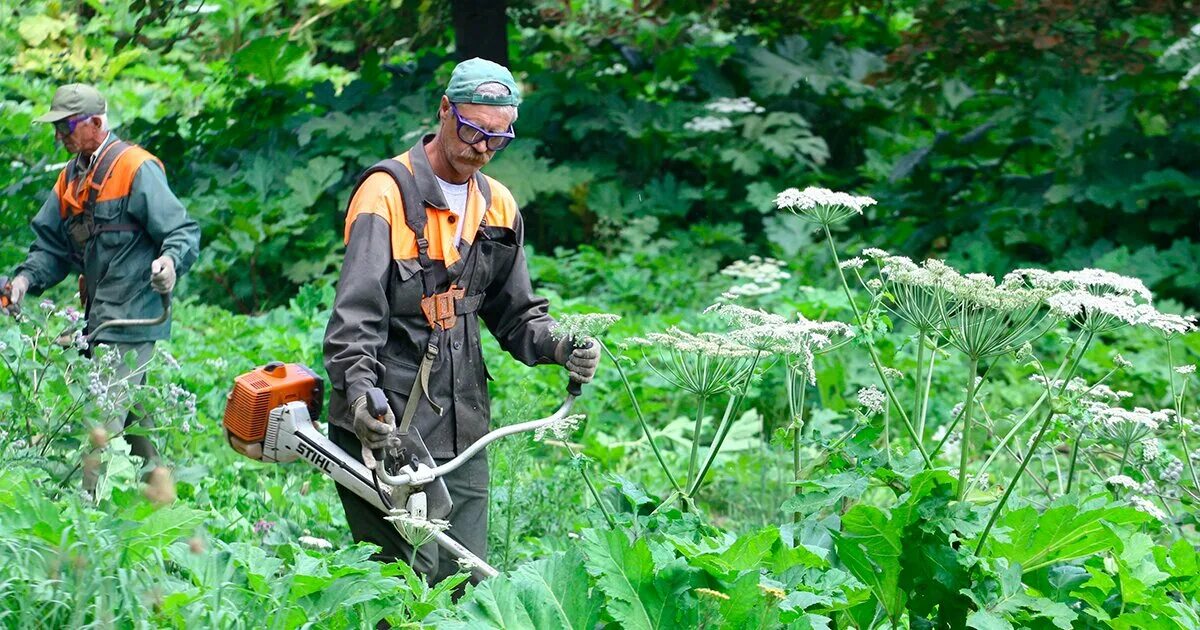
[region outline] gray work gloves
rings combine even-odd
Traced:
[[[560,341],[555,351],[555,360],[567,369],[571,381],[583,384],[589,383],[594,376],[599,363],[600,352],[598,341],[592,338],[583,338],[577,345],[573,339],[568,338]]]
[[[161,294],[171,293],[176,282],[176,273],[174,260],[169,256],[165,255],[153,260],[151,267],[151,286],[153,290]]]
[[[29,286],[29,279],[23,275],[19,274],[9,282],[6,287],[0,287],[0,292],[4,292],[7,296],[10,307],[15,306],[19,307],[21,301],[28,290]],[[9,311],[5,309],[6,315]]]
[[[395,427],[395,417],[389,405],[382,420],[373,417],[367,407],[367,396],[364,394],[357,398],[352,405],[351,409],[354,431],[362,445],[372,450],[383,449],[388,443],[388,439]]]

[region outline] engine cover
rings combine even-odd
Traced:
[[[310,416],[314,421],[320,417],[324,393],[324,382],[318,375],[306,366],[293,363],[272,362],[237,377],[232,391],[228,394],[223,422],[226,429],[240,440],[250,443],[261,443],[266,436],[268,423],[272,410],[291,402],[300,402],[306,405]]]

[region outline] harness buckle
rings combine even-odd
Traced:
[[[432,329],[437,330],[447,330],[453,328],[457,323],[456,302],[465,296],[465,288],[452,284],[449,289],[445,292],[422,298],[421,303],[421,309]]]

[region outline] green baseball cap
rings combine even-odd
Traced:
[[[510,71],[502,65],[477,57],[459,63],[453,70],[445,95],[452,103],[470,103],[488,105],[519,105],[521,100],[520,91]],[[497,83],[506,87],[510,94],[500,95],[477,94],[476,89],[485,83]]]
[[[50,111],[35,120],[35,122],[52,123],[77,115],[97,115],[106,113],[106,102],[97,89],[89,85],[76,83],[62,86],[57,89],[52,100]]]

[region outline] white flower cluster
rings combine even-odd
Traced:
[[[1106,479],[1105,483],[1111,486],[1128,489],[1129,490],[1136,491],[1140,490],[1140,484],[1135,480],[1125,475],[1114,475]]]
[[[634,347],[642,347],[670,351],[685,354],[694,354],[713,357],[730,358],[739,358],[748,357],[754,354],[754,350],[737,342],[728,334],[708,332],[693,334],[672,326],[664,333],[648,333],[641,337],[627,337],[623,345]]]
[[[1016,285],[1022,284],[1053,292],[1045,301],[1052,312],[1061,317],[1071,319],[1086,329],[1097,331],[1110,330],[1122,324],[1148,326],[1168,336],[1190,332],[1196,328],[1196,318],[1163,313],[1151,304],[1153,295],[1141,280],[1100,269],[1089,268],[1080,270],[1051,272],[1035,269],[1018,269],[1006,275],[1004,283]]]
[[[534,435],[534,440],[540,442],[545,440],[547,432],[553,435],[555,439],[562,440],[575,431],[579,424],[586,417],[582,414],[572,414],[542,426],[535,430]]]
[[[1176,372],[1183,375],[1195,373],[1196,371],[1196,364],[1187,364],[1175,368]]]
[[[720,274],[748,281],[733,286],[722,294],[722,298],[732,301],[742,297],[750,297],[764,295],[779,291],[782,287],[782,281],[791,277],[790,273],[784,270],[784,263],[776,259],[762,257],[755,255],[745,260],[736,261],[722,270]]]
[[[726,117],[720,116],[700,116],[692,119],[683,125],[684,129],[690,131],[697,133],[713,133],[723,131],[733,126],[733,121]]]
[[[1156,461],[1162,454],[1162,449],[1160,441],[1156,438],[1151,437],[1144,439],[1140,442],[1142,460],[1148,463]]]
[[[441,519],[432,519],[417,517],[411,514],[405,508],[394,508],[385,519],[391,522],[404,539],[413,547],[418,548],[432,540],[436,535],[449,529],[449,522]]]
[[[1038,269],[1022,268],[1013,271],[1006,275],[1004,281],[1010,284],[1025,282],[1034,287],[1049,289],[1056,291],[1083,290],[1098,295],[1125,295],[1147,301],[1152,300],[1152,294],[1140,279],[1122,275],[1100,269],[1090,268],[1073,271],[1059,271],[1051,272]]]
[[[1128,499],[1129,503],[1136,509],[1149,515],[1162,522],[1168,522],[1169,518],[1166,513],[1150,501],[1142,497],[1135,495],[1131,495]]]
[[[325,550],[332,549],[333,546],[331,542],[325,539],[307,535],[302,535],[297,540],[301,545],[313,548]]]
[[[887,403],[887,397],[885,393],[881,391],[872,384],[866,388],[860,389],[857,395],[857,402],[866,409],[870,415],[879,414],[883,412]]]
[[[603,313],[588,313],[584,314],[568,314],[559,316],[551,329],[551,334],[554,339],[562,339],[569,338],[581,340],[588,337],[598,337],[608,330],[611,326],[621,319],[619,315]]]
[[[1131,410],[1110,406],[1103,402],[1093,402],[1086,406],[1087,412],[1093,422],[1097,424],[1102,428],[1119,431],[1129,428],[1155,431],[1169,422],[1174,412],[1170,410],[1153,411],[1143,407],[1137,407]]]
[[[842,209],[862,215],[864,209],[875,204],[875,199],[845,192],[830,191],[829,188],[819,188],[815,186],[808,186],[803,191],[798,188],[789,188],[775,196],[775,208],[782,210],[790,210],[799,215],[803,215],[805,211],[814,210],[819,208]]]
[[[1054,379],[1047,386],[1047,379],[1039,374],[1030,375],[1029,380],[1057,392],[1062,392],[1070,398],[1078,398],[1085,404],[1105,403],[1114,404],[1122,400],[1134,396],[1131,392],[1120,390],[1114,390],[1104,384],[1089,385],[1082,377],[1074,377],[1064,386],[1063,379]]]
[[[748,97],[730,98],[721,97],[709,103],[705,107],[710,111],[722,114],[762,113],[766,110]]]
[[[839,267],[842,269],[861,269],[866,263],[865,259],[858,257],[853,257],[840,262]]]
[[[167,396],[183,409],[188,416],[196,416],[196,395],[184,388],[174,383],[169,383],[167,390]]]
[[[814,354],[830,346],[834,336],[853,337],[852,327],[840,322],[814,322],[797,313],[797,321],[790,321],[785,317],[760,310],[729,304],[716,304],[706,309],[705,313],[715,313],[736,329],[729,333],[729,337],[738,343],[759,352],[788,356],[795,359],[810,383],[815,383]]]
[[[617,62],[597,72],[597,76],[616,76],[628,73],[628,68],[623,63]]]

